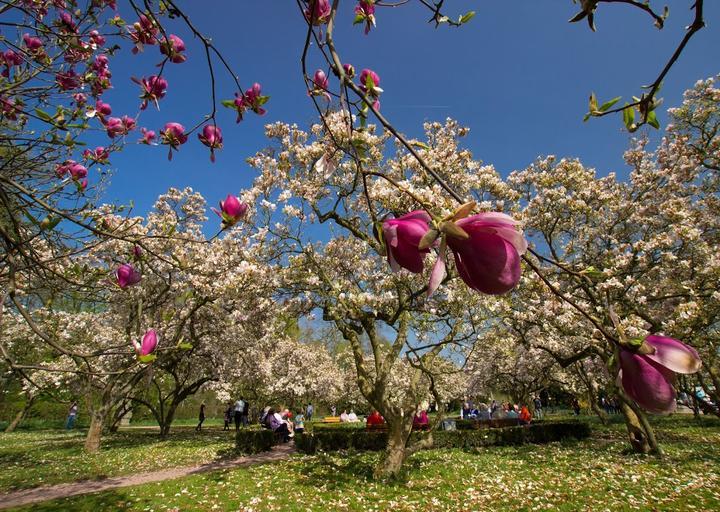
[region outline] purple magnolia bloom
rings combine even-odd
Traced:
[[[422,273],[424,256],[430,249],[419,249],[420,240],[429,231],[429,223],[431,219],[428,213],[422,210],[415,210],[398,218],[385,220],[382,226],[389,264],[394,271],[404,268],[414,273]]]
[[[188,59],[183,53],[186,49],[184,41],[176,35],[170,34],[167,40],[163,40],[160,45],[160,50],[162,54],[167,56],[172,63],[183,63]]]
[[[142,93],[139,97],[143,100],[140,107],[141,110],[145,110],[149,102],[152,101],[159,110],[158,101],[166,95],[166,90],[168,86],[168,81],[159,76],[153,75],[148,78],[137,79],[133,77],[132,80],[141,86]]]
[[[133,248],[133,255],[136,260],[141,260],[142,258],[142,250],[140,246],[136,245],[134,245]]]
[[[344,71],[347,77],[351,79],[354,78],[355,74],[355,69],[353,65],[348,63],[344,63],[343,66]]]
[[[224,201],[220,201],[220,210],[215,208],[211,208],[215,213],[221,217],[224,228],[230,227],[237,223],[246,213],[248,208],[247,204],[242,202],[236,197],[230,194],[229,193]]]
[[[199,140],[205,145],[210,148],[211,157],[211,161],[215,163],[215,157],[214,150],[223,148],[223,138],[221,129],[217,126],[213,125],[205,125],[201,134],[198,134]]]
[[[142,342],[133,341],[134,348],[139,356],[144,356],[152,354],[156,350],[158,343],[158,338],[157,333],[154,328],[147,330],[142,339]]]
[[[673,338],[656,335],[648,335],[644,341],[654,352],[647,354],[641,354],[622,348],[619,356],[620,370],[616,381],[638,405],[649,412],[661,414],[673,412],[676,408],[676,393],[673,386],[676,373],[689,374],[697,372],[702,364],[698,354],[693,348]]]
[[[495,295],[506,293],[518,284],[521,275],[520,256],[527,250],[527,242],[520,231],[516,229],[517,222],[508,215],[495,212],[490,212],[473,215],[459,220],[454,223],[470,236],[465,240],[454,236],[447,236],[447,244],[453,252],[457,270],[461,278],[469,287],[483,293]],[[438,260],[444,260],[441,255]]]
[[[140,282],[141,278],[141,274],[137,271],[129,264],[124,264],[119,266],[115,273],[118,286],[122,289],[125,289]]]
[[[331,97],[327,90],[329,85],[329,81],[327,76],[323,70],[319,69],[315,73],[312,81],[313,85],[313,89],[307,93],[310,96],[323,96],[327,101],[331,101]]]
[[[360,0],[354,11],[356,15],[353,25],[363,23],[365,26],[364,33],[367,35],[371,29],[376,24],[374,15],[375,11],[374,0]]]
[[[331,6],[329,0],[308,0],[308,6],[304,12],[306,18],[314,25],[318,25],[326,23],[328,21],[331,10]]]

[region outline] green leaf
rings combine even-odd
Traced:
[[[599,111],[604,112],[606,111],[616,104],[621,98],[622,97],[618,96],[604,103],[599,107]]]
[[[157,356],[154,354],[148,354],[143,356],[139,356],[139,361],[142,363],[150,363],[157,359]]]
[[[462,24],[469,22],[476,14],[476,12],[474,11],[470,11],[460,17],[459,19],[459,23]]]
[[[591,113],[587,113],[583,118],[583,122],[587,122],[591,116]]]
[[[629,107],[627,103],[625,105],[626,108],[623,109],[623,122],[625,125],[629,130],[634,121],[635,116],[635,112],[633,107]]]
[[[657,119],[655,111],[650,111],[648,114],[647,119],[647,123],[651,126],[656,129],[660,129],[660,125]]]
[[[50,123],[54,123],[53,118],[50,114],[46,112],[39,108],[35,108],[35,114],[42,120]]]
[[[58,225],[62,218],[58,216],[55,217],[51,216],[46,216],[40,223],[40,228],[44,230],[48,230],[49,231],[53,229]]]
[[[182,350],[190,350],[194,347],[193,346],[191,343],[183,342],[185,343],[179,343],[176,347]]]
[[[363,15],[359,14],[357,14],[353,22],[353,25],[359,24],[364,22],[365,21],[365,17]]]
[[[628,339],[628,344],[633,347],[638,348],[643,344],[644,340],[644,338],[632,338]]]
[[[232,108],[235,109],[236,107],[234,100],[230,99],[228,100],[222,100],[221,103],[224,106],[228,108]]]
[[[422,149],[429,150],[430,148],[427,144],[419,141],[415,141],[411,142],[412,145]]]

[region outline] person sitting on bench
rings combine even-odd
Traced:
[[[381,414],[377,410],[373,409],[371,413],[367,418],[367,427],[373,427],[383,425],[385,421]]]
[[[429,419],[426,410],[421,409],[414,415],[413,422],[413,430],[428,430],[429,426]]]

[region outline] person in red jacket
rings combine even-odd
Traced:
[[[522,424],[529,424],[531,421],[532,417],[527,406],[528,405],[523,405],[519,416],[520,422]]]
[[[367,418],[367,425],[381,425],[385,423],[384,419],[377,410],[372,410],[372,412]]]
[[[426,410],[423,409],[416,413],[413,419],[413,429],[418,430],[427,430],[429,426],[429,419]]]

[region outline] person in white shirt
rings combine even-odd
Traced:
[[[349,417],[347,413],[348,412],[344,410],[342,414],[340,416],[340,421],[343,422],[347,422],[349,421]]]
[[[352,409],[348,415],[348,421],[351,422],[355,422],[359,421],[357,416],[355,412]]]
[[[241,422],[245,404],[242,397],[235,402],[234,409],[234,419],[236,430],[238,432]]]

